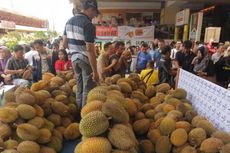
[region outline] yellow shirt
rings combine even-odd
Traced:
[[[144,78],[144,81],[147,85],[148,86],[155,84],[158,84],[159,82],[158,74],[158,70],[155,70],[154,71],[151,75],[150,77],[150,71],[154,70],[153,69],[144,69],[146,70],[142,70],[140,76],[143,81]]]

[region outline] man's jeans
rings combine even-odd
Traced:
[[[78,59],[79,60],[74,61],[73,64],[74,71],[76,75],[77,79],[77,87],[76,98],[77,104],[80,110],[81,109],[82,109],[85,104],[86,104],[87,96],[90,90],[94,88],[96,85],[96,84],[92,79],[92,71],[91,66],[87,63],[83,61]]]

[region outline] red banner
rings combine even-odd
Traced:
[[[118,35],[118,27],[106,26],[96,26],[96,36],[99,37],[117,37]]]

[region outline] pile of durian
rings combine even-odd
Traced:
[[[186,98],[187,94],[184,89],[178,89],[174,90],[166,83],[155,86],[157,87],[151,86],[147,87],[137,74],[132,74],[127,78],[123,78],[119,75],[115,75],[107,78],[104,83],[90,91],[87,98],[87,104],[82,108],[81,115],[82,118],[79,125],[80,132],[83,137],[81,143],[76,146],[75,153],[135,153],[139,152],[144,153],[230,153],[230,137],[229,133],[217,130],[208,120],[203,117],[198,115],[195,110],[193,110],[191,103]]]
[[[79,125],[78,123],[74,123],[76,115],[79,114],[77,108],[75,100],[76,85],[76,81],[73,77],[73,74],[69,74],[64,76],[55,76],[49,73],[43,74],[43,79],[36,83],[32,84],[31,88],[19,87],[13,92],[7,92],[4,96],[3,103],[4,101],[4,106],[0,108],[0,153],[59,153],[62,149],[62,144],[64,140],[71,140],[80,138]]]

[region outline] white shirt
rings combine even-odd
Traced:
[[[171,57],[170,55],[171,59],[175,59],[176,57],[176,53],[179,51],[175,48],[174,47],[171,51]]]
[[[211,58],[211,60],[212,60],[214,64],[218,62],[221,56],[222,55],[218,52],[217,52],[213,54]]]
[[[37,51],[32,50],[30,51],[26,53],[25,52],[24,58],[28,60],[30,66],[31,65],[32,67],[33,63],[33,57],[36,59],[40,58],[39,57],[39,55]]]

